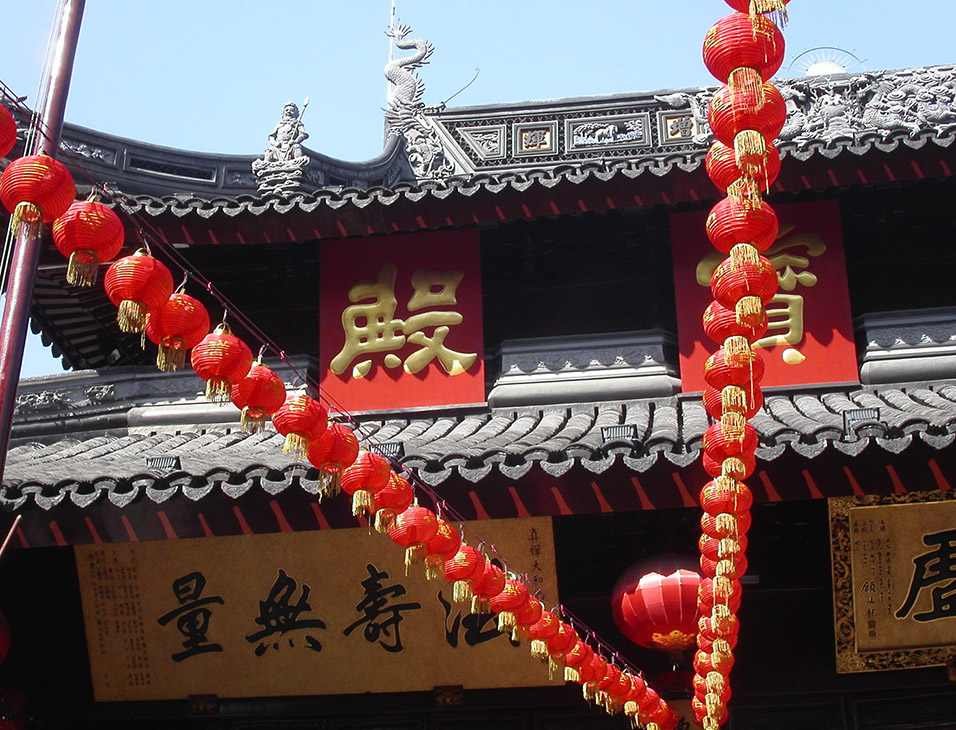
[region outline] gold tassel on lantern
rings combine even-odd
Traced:
[[[767,151],[765,137],[757,130],[742,130],[734,138],[735,161],[740,170],[747,176],[754,177],[761,173],[766,179],[766,159]]]
[[[42,222],[43,214],[42,209],[38,206],[29,202],[21,202],[16,205],[10,221],[10,229],[16,231],[19,225],[26,224],[33,226],[38,226]],[[35,230],[30,233],[35,239],[36,235]]]
[[[374,495],[372,491],[365,489],[358,489],[353,493],[352,506],[352,514],[357,517],[372,511],[374,507]]]
[[[580,682],[580,670],[576,667],[565,666],[564,671],[564,680],[567,682]]]
[[[147,310],[144,304],[136,300],[122,300],[118,308],[117,322],[121,331],[129,333],[139,333],[144,331]],[[207,382],[207,397],[209,390],[209,385]]]
[[[766,312],[762,300],[756,296],[745,296],[738,300],[735,305],[735,318],[737,323],[748,328],[757,328],[763,321],[766,316]]]
[[[564,655],[552,655],[547,656],[548,664],[548,672],[549,680],[553,680],[555,675],[565,669],[564,659]]]
[[[504,633],[514,628],[516,624],[516,614],[512,611],[503,611],[498,614],[497,627],[499,632]]]
[[[770,14],[770,20],[782,29],[785,28],[788,22],[788,15],[786,7],[786,0],[750,0],[750,14],[752,17],[757,15]]]
[[[265,430],[266,418],[265,412],[260,408],[247,406],[241,410],[240,421],[240,428],[245,433],[251,434],[260,433]],[[319,491],[321,492],[321,480]]]
[[[740,480],[746,477],[746,466],[743,460],[738,457],[728,457],[721,462],[721,476],[717,478],[730,478],[736,480]]]
[[[453,583],[453,602],[460,603],[471,600],[473,596],[471,585],[471,582],[467,580],[458,580]]]
[[[752,102],[753,109],[747,109],[749,113],[754,113],[762,109],[766,101],[763,86],[763,80],[757,70],[745,67],[741,67],[732,71],[728,79],[728,85],[730,89],[732,102],[736,104],[741,97]]]
[[[760,254],[758,249],[750,243],[738,243],[732,247],[729,253],[732,269],[737,270],[746,267],[756,267],[760,265]]]
[[[728,185],[727,190],[728,197],[740,202],[746,210],[751,211],[760,208],[762,204],[762,198],[760,189],[755,179],[746,176],[742,176]]]
[[[66,280],[70,285],[87,287],[92,286],[96,282],[99,260],[97,255],[93,250],[76,250],[71,253],[66,274]]]
[[[721,389],[721,400],[722,412],[728,412],[745,413],[748,407],[746,391],[738,386],[728,385]]]
[[[164,372],[178,372],[184,367],[185,363],[186,351],[185,342],[182,337],[168,337],[163,339],[157,351],[157,355],[156,362],[158,369]],[[95,276],[96,269],[94,265],[93,271]]]

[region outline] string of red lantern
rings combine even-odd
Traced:
[[[550,675],[565,666],[564,678],[581,684],[584,697],[612,714],[622,712],[650,730],[673,730],[681,718],[646,682],[642,676],[562,605],[549,612],[542,601],[524,585],[527,578],[498,567],[479,547],[474,549],[465,542],[462,516],[456,514],[457,530],[441,517],[453,512],[435,492],[421,483],[414,484],[434,502],[436,511],[418,505],[410,480],[394,471],[389,461],[370,451],[360,450],[354,431],[339,423],[328,424],[328,409],[306,393],[286,395],[283,381],[260,361],[265,350],[270,349],[310,388],[282,351],[154,231],[147,237],[148,223],[137,220],[144,249],[111,264],[104,278],[104,289],[118,309],[117,321],[123,332],[140,332],[159,347],[156,366],[168,372],[180,369],[190,348],[192,368],[207,384],[207,397],[217,403],[232,401],[242,412],[240,426],[249,432],[262,428],[270,415],[277,431],[287,437],[283,450],[308,459],[320,472],[319,498],[333,495],[339,487],[353,496],[353,514],[374,516],[374,525],[406,550],[406,568],[423,561],[427,578],[443,577],[454,584],[454,600],[471,602],[471,613],[497,613],[499,630],[512,632],[513,640],[530,640],[533,654],[548,663]],[[10,165],[0,181],[0,196],[14,215],[11,221],[53,221],[56,247],[69,258],[68,283],[85,286],[94,284],[99,263],[114,258],[122,247],[122,224],[112,210],[94,200],[76,203],[72,178],[59,161],[21,158]],[[262,341],[259,362],[253,363],[250,348],[223,322],[210,334],[208,313],[200,301],[182,291],[191,278]],[[150,240],[184,271],[184,282],[174,294],[170,269],[151,255]],[[93,186],[118,203],[121,199],[74,161]],[[346,410],[337,407],[337,416],[356,424]],[[577,648],[586,666],[574,665]],[[5,128],[0,114],[0,143]],[[312,384],[320,400],[326,397]]]
[[[764,368],[760,355],[752,348],[768,328],[765,306],[776,293],[779,279],[771,262],[760,254],[773,244],[779,230],[775,213],[762,199],[761,190],[769,190],[780,170],[779,154],[772,142],[785,124],[786,110],[781,94],[767,80],[783,63],[784,39],[771,18],[785,20],[786,0],[726,0],[737,12],[719,20],[706,34],[703,49],[704,64],[724,86],[712,98],[707,119],[717,140],[707,154],[706,168],[711,180],[728,196],[713,208],[705,225],[710,241],[727,258],[716,267],[710,283],[714,301],[703,314],[704,333],[721,347],[704,364],[706,386],[703,398],[707,412],[716,421],[703,435],[704,468],[713,479],[701,489],[700,567],[705,576],[698,591],[699,622],[697,627],[693,708],[696,720],[707,730],[715,730],[726,721],[731,694],[730,677],[739,627],[736,615],[741,599],[740,577],[746,572],[746,534],[750,526],[751,491],[742,480],[754,472],[757,433],[747,421],[762,407],[761,380]]]

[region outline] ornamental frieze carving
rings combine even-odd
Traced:
[[[600,117],[566,120],[566,147],[568,152],[596,149],[624,149],[649,147],[651,143],[650,124],[650,115],[645,113],[631,116]]]

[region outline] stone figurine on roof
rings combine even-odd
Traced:
[[[301,120],[308,103],[307,97],[301,113],[296,104],[290,101],[284,105],[280,119],[268,137],[268,146],[262,157],[252,162],[252,169],[256,176],[258,192],[265,194],[270,193],[286,194],[300,188],[304,169],[309,165],[310,157],[304,153],[301,143],[309,137]]]

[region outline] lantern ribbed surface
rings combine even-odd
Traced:
[[[773,22],[761,16],[751,17],[744,13],[736,12],[722,18],[707,31],[703,47],[703,60],[710,73],[721,83],[725,83],[734,71],[740,68],[754,69],[762,80],[767,80],[779,70],[785,56],[785,45],[783,35]]]
[[[391,466],[385,458],[377,454],[364,450],[360,450],[352,464],[342,472],[340,483],[341,490],[353,497],[353,514],[358,515],[373,510],[374,494],[388,483],[392,473]]]
[[[746,574],[748,567],[748,562],[744,553],[738,552],[724,557],[718,560],[713,560],[701,554],[699,562],[701,570],[705,577],[712,578],[719,574],[726,575],[738,578]]]
[[[543,612],[543,608],[539,600],[532,598],[515,612],[515,617],[516,627],[526,631],[541,618]]]
[[[329,422],[326,429],[318,439],[310,439],[307,458],[319,471],[319,485],[317,491],[318,500],[337,495],[341,487],[340,481],[342,472],[354,462],[359,452],[359,444],[357,438],[350,428],[342,424]]]
[[[141,249],[132,255],[120,259],[111,264],[104,277],[104,287],[109,298],[118,308],[117,323],[122,331],[134,333],[143,331],[147,312],[157,311],[173,294],[173,279],[167,267]]]
[[[436,536],[438,528],[438,518],[432,510],[424,507],[414,505],[397,515],[387,529],[388,537],[399,546],[405,548],[405,567],[424,559],[427,542]]]
[[[742,553],[746,552],[747,542],[747,537],[744,535],[739,536],[736,540],[730,539],[717,539],[711,536],[702,534],[698,542],[698,546],[702,555],[712,560],[719,560],[726,557],[731,554]]]
[[[786,103],[778,89],[770,83],[764,83],[761,90],[750,93],[732,90],[725,84],[712,97],[708,110],[708,121],[715,138],[726,145],[732,147],[737,134],[744,130],[754,130],[762,134],[768,141],[778,137],[786,121]]]
[[[748,532],[752,523],[752,518],[749,511],[744,511],[739,514],[733,514],[725,512],[714,515],[705,512],[700,518],[701,529],[703,534],[720,539],[727,537],[735,538]]]
[[[730,607],[731,612],[736,613],[739,609],[742,591],[739,580],[713,578],[702,578],[700,586],[698,600],[698,605],[703,615],[708,615],[716,602]]]
[[[719,420],[725,411],[744,413],[746,418],[752,418],[761,408],[763,404],[763,393],[758,387],[751,390],[738,386],[730,385],[718,390],[710,386],[705,387],[702,399],[706,410],[711,417]]]
[[[776,214],[768,204],[761,200],[749,201],[728,197],[717,203],[711,211],[706,222],[706,232],[713,246],[726,256],[737,243],[750,243],[762,252],[769,248],[777,238],[779,231],[779,224]]]
[[[765,366],[761,356],[752,350],[747,350],[738,354],[728,354],[723,346],[707,359],[704,366],[704,377],[706,384],[718,390],[730,385],[735,385],[754,392],[764,374]]]
[[[53,222],[52,233],[56,247],[69,261],[66,278],[68,283],[75,286],[91,286],[95,281],[99,263],[112,260],[122,249],[125,233],[121,220],[109,207],[92,200],[74,202],[67,211]]]
[[[728,476],[740,480],[750,477],[756,469],[756,460],[754,456],[749,454],[725,459],[716,459],[704,451],[702,458],[702,465],[706,473],[711,477]]]
[[[477,549],[464,543],[463,542],[457,553],[445,563],[443,570],[445,579],[453,583],[453,598],[457,603],[472,599],[472,582],[480,578],[483,573],[486,561],[485,556]]]
[[[414,500],[414,491],[407,479],[401,475],[392,471],[388,480],[384,486],[373,492],[373,509],[375,516],[374,528],[379,532],[383,533],[387,532],[388,527],[397,515],[409,508]]]
[[[434,536],[426,542],[425,547],[426,578],[430,580],[441,576],[444,563],[456,554],[461,544],[461,535],[457,528],[438,517],[437,524],[437,530]],[[376,506],[378,503],[378,497],[376,492]]]
[[[156,365],[163,372],[175,372],[184,368],[186,352],[194,347],[209,333],[210,323],[207,311],[199,300],[184,293],[174,293],[163,305],[148,314],[145,330],[147,336],[158,348]]]
[[[765,305],[777,294],[779,282],[776,270],[770,260],[760,255],[755,262],[736,262],[731,258],[727,258],[716,267],[711,277],[711,290],[715,300],[725,307],[734,307],[739,300],[748,296],[758,297]]]
[[[241,381],[248,374],[253,362],[253,356],[247,345],[239,338],[232,334],[230,328],[223,323],[218,326],[193,348],[191,356],[191,365],[199,377],[206,382],[206,398],[213,402],[224,403],[229,401],[233,384]],[[300,453],[304,459],[305,450]]]
[[[712,425],[704,432],[702,442],[704,450],[713,458],[718,461],[734,456],[745,455],[753,455],[758,443],[758,437],[756,431],[752,425],[742,419],[741,428],[736,425],[728,428],[724,420]]]
[[[327,430],[328,416],[327,409],[318,401],[305,394],[288,395],[284,402],[272,415],[272,421],[278,433],[286,437],[282,453],[291,453],[301,458],[307,457],[311,441],[319,439]]]
[[[284,402],[286,397],[285,383],[272,369],[260,362],[255,362],[244,378],[233,384],[230,393],[230,397],[234,405],[241,410],[240,425],[242,431],[248,433],[258,433],[264,430],[266,421]]]
[[[775,145],[767,144],[766,149],[765,164],[754,173],[745,173],[738,164],[734,148],[718,141],[711,146],[706,157],[705,166],[709,177],[720,190],[727,192],[727,188],[744,176],[750,177],[760,189],[767,191],[779,175],[781,165],[779,153]]]
[[[9,212],[27,222],[52,222],[67,211],[76,198],[76,191],[73,179],[66,167],[59,161],[44,155],[31,155],[18,158],[9,164],[0,177],[0,199]],[[22,203],[24,207],[18,213],[17,209]]]
[[[783,27],[787,24],[787,12],[786,7],[790,0],[726,0],[727,4],[734,9],[739,12],[747,13],[751,15],[765,14],[769,13],[774,22]]]
[[[749,321],[745,324],[738,322],[735,310],[724,306],[714,300],[705,310],[702,321],[705,334],[714,343],[720,345],[730,336],[742,336],[753,342],[762,338],[766,333],[768,325],[766,316],[755,321]]]
[[[490,604],[491,610],[497,613],[504,611],[513,611],[519,608],[531,598],[528,589],[521,581],[514,579],[507,579],[504,588],[496,595],[491,597]]]
[[[11,151],[15,145],[17,137],[17,129],[15,120],[9,110],[0,103],[0,157],[6,157]]]
[[[471,613],[480,614],[491,613],[490,603],[491,597],[498,595],[505,587],[506,575],[493,561],[486,560],[482,574],[478,578],[472,581],[472,598]]]
[[[565,654],[570,651],[578,640],[577,632],[568,624],[562,621],[559,625],[557,632],[552,636],[547,639],[547,648],[549,656],[555,659],[560,659],[563,666]]]

